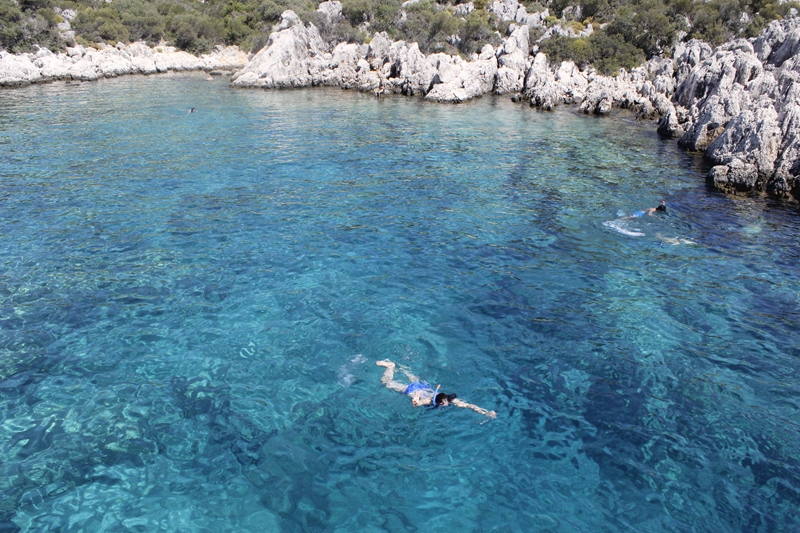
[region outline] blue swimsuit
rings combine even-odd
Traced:
[[[419,390],[433,390],[431,386],[427,383],[421,382],[413,382],[408,385],[404,391],[404,394],[411,395],[415,392]]]

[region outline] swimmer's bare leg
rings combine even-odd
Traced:
[[[386,369],[380,380],[387,388],[401,393],[405,391],[406,387],[407,386],[393,380],[396,364],[388,359],[387,360],[377,361],[376,365],[385,367]]]
[[[403,367],[399,368],[406,376],[410,381],[411,382],[420,382],[420,378],[416,376],[407,369]]]

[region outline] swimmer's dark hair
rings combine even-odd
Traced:
[[[659,212],[666,212],[666,205],[663,203],[656,207],[656,211]]]
[[[435,405],[437,406],[442,404],[445,400],[449,403],[453,401],[453,400],[457,398],[457,394],[452,394],[440,393],[436,395],[435,400]]]

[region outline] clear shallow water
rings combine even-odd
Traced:
[[[546,114],[493,97],[457,107],[327,90],[280,92],[240,91],[191,75],[129,78],[77,85],[56,84],[0,91],[0,531],[49,531],[793,531],[800,527],[800,446],[799,219],[795,208],[713,194],[703,184],[698,161],[627,117],[596,119],[565,109]],[[382,358],[391,358],[461,398],[499,412],[495,421],[466,410],[423,411],[379,383]],[[642,237],[623,235],[604,224],[667,198],[670,217],[616,221]],[[671,238],[690,239],[698,245],[671,245]]]

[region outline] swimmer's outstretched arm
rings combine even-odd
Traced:
[[[478,406],[473,404],[470,404],[459,399],[455,399],[450,403],[457,407],[470,409],[491,418],[496,418],[496,411],[489,411]]]

